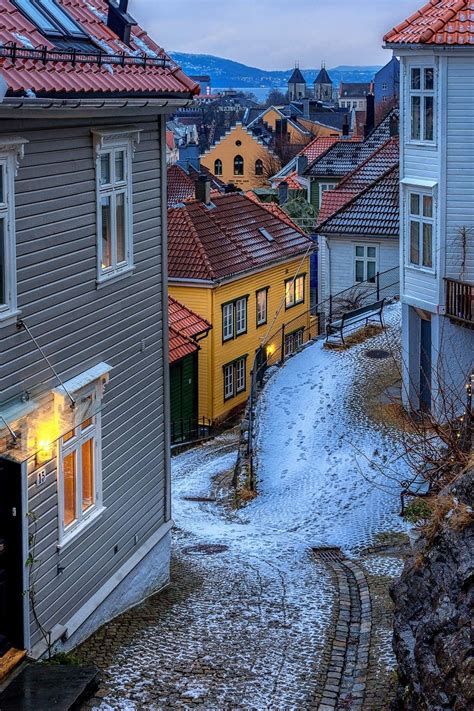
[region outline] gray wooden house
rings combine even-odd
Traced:
[[[0,510],[0,656],[13,646],[39,658],[55,642],[70,648],[112,616],[168,583],[170,546],[169,395],[166,234],[166,113],[189,103],[197,88],[127,13],[127,1],[82,0],[45,3],[0,1],[0,90],[4,95],[0,107]]]

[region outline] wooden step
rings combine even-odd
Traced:
[[[26,655],[26,651],[12,648],[0,657],[0,683],[2,683],[11,672],[25,659]]]

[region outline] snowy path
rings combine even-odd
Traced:
[[[345,351],[325,350],[320,342],[306,348],[276,373],[262,394],[258,443],[259,497],[243,509],[230,513],[218,503],[189,501],[189,497],[209,497],[217,477],[228,475],[236,460],[236,437],[230,433],[173,459],[173,517],[176,523],[174,581],[170,591],[150,599],[134,612],[145,619],[131,639],[121,635],[126,626],[112,621],[110,656],[102,650],[108,646],[102,634],[100,647],[108,694],[99,709],[144,709],[181,708],[281,710],[310,708],[321,686],[319,675],[336,591],[327,568],[310,553],[311,546],[336,545],[355,557],[358,549],[371,543],[378,532],[401,530],[396,484],[383,480],[384,492],[370,484],[365,477],[380,479],[380,475],[358,451],[396,455],[390,429],[373,423],[362,407],[366,393],[387,369],[387,361],[371,361],[364,353],[369,348],[386,348],[399,338],[399,306],[387,308],[388,331]],[[193,546],[202,544],[218,544],[227,548],[217,555],[200,554]],[[120,618],[133,626],[133,611]]]

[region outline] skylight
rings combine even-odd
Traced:
[[[264,228],[259,228],[259,232],[266,238],[268,242],[273,242],[274,240],[274,239],[270,233]]]
[[[21,12],[46,35],[68,37],[88,38],[88,36],[80,26],[53,0],[14,0]]]

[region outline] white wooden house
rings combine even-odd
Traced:
[[[412,409],[429,409],[440,414],[442,409],[442,392],[453,392],[460,405],[466,380],[474,368],[474,32],[471,0],[453,3],[448,0],[431,1],[408,20],[391,30],[385,37],[386,47],[393,50],[401,58],[401,252],[401,296],[403,308],[404,397],[406,406]]]

